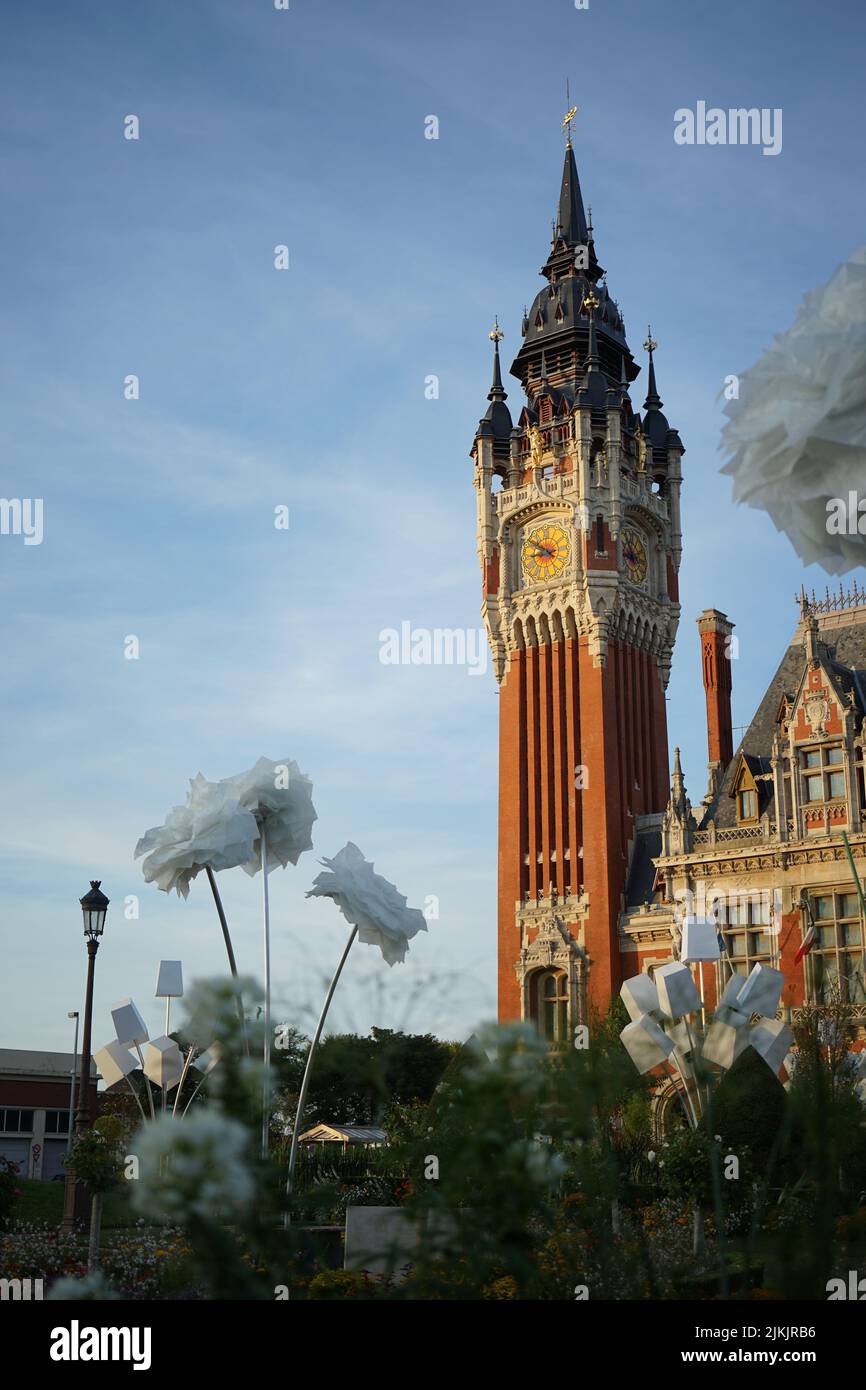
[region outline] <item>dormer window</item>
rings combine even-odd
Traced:
[[[738,826],[758,826],[760,809],[758,790],[754,774],[747,760],[743,757],[733,790],[735,801]]]
[[[841,745],[807,750],[802,755],[804,800],[810,804],[844,800],[847,794],[845,774],[843,765],[844,751]]]

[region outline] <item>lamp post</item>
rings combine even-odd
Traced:
[[[68,1123],[67,1128],[67,1154],[71,1148],[73,1133],[73,1124],[75,1097],[75,1083],[77,1067],[79,1025],[79,1011],[69,1011],[67,1017],[75,1020],[75,1026],[73,1060],[71,1071]]]
[[[87,943],[88,961],[82,1047],[76,1120],[76,1132],[88,1127],[91,1122],[89,1088],[91,1056],[91,1031],[95,959],[104,927],[109,900],[100,890],[100,880],[91,881],[91,891],[79,900],[83,915],[84,934]]]
[[[100,890],[100,880],[92,880],[90,891],[80,899],[88,958],[82,1045],[75,1126],[76,1136],[88,1128],[92,1121],[89,1090],[91,1057],[91,1033],[95,958],[104,928],[109,899]],[[71,1229],[75,1220],[78,1201],[78,1185],[73,1174],[67,1171],[65,1190],[63,1222],[64,1229]]]

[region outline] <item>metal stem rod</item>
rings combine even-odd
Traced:
[[[155,1119],[155,1111],[151,1086],[149,1080],[144,1071],[144,1060],[140,1044],[135,1042],[136,1050],[142,1070],[142,1074],[148,1097],[151,1115],[151,1119]]]
[[[262,1104],[262,1159],[268,1159],[269,1138],[270,1078],[269,1074],[271,1051],[271,977],[267,843],[264,819],[259,821],[261,852],[263,928],[264,1000],[263,1081]]]
[[[128,1075],[125,1079],[135,1099],[142,1117],[145,1122],[147,1117],[138,1094]]]
[[[352,945],[358,933],[357,924],[351,931],[327,992],[315,1032],[311,1043],[306,1062],[294,1121],[289,1160],[286,1190],[287,1198],[291,1194],[298,1147],[298,1143],[314,1058],[334,992]]]
[[[172,1110],[172,1116],[176,1115],[178,1105],[191,1062],[196,1052],[196,1047],[191,1045],[188,1052],[177,1088],[176,1095]]]
[[[206,871],[214,899],[217,912],[221,926],[228,957],[231,974],[236,978],[238,973],[227,922],[217,885],[213,869],[208,865]]]

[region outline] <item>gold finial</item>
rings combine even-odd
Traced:
[[[658,346],[658,342],[652,338],[651,328],[648,324],[648,335],[643,344],[643,348],[651,354]]]
[[[566,83],[567,93],[567,104],[569,108],[562,121],[561,128],[567,132],[567,147],[571,147],[572,122],[579,109],[577,105],[572,106],[570,99],[570,88],[568,78]]]
[[[595,295],[593,289],[591,289],[584,298],[582,302],[581,308],[588,309],[591,314],[598,306],[600,301]]]
[[[498,316],[495,316],[494,327],[488,335],[491,341],[498,345],[499,342],[503,340],[504,334],[500,328],[498,322]]]

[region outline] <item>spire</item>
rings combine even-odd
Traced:
[[[688,801],[686,796],[684,779],[680,759],[680,750],[677,746],[674,751],[674,762],[671,787],[670,805],[673,810],[680,818],[684,819],[688,813],[687,811]]]
[[[569,139],[566,146],[558,213],[558,227],[560,236],[570,247],[588,243],[589,233],[572,145]]]
[[[486,412],[479,424],[479,435],[493,438],[494,458],[501,459],[502,455],[508,451],[513,423],[509,410],[506,404],[507,394],[502,384],[499,350],[499,343],[504,336],[496,318],[492,329],[488,335],[494,346],[494,355],[492,384],[487,398],[490,403]]]
[[[648,387],[647,397],[643,407],[645,411],[651,410],[656,411],[660,410],[663,403],[658,395],[654,365],[653,352],[658,346],[658,342],[652,338],[651,327],[648,326],[648,335],[643,345],[649,356]]]
[[[499,350],[499,343],[504,336],[498,324],[498,315],[494,323],[494,327],[488,335],[494,345],[494,354],[493,377],[491,388],[487,398],[492,402],[505,401],[507,396],[502,383]]]

